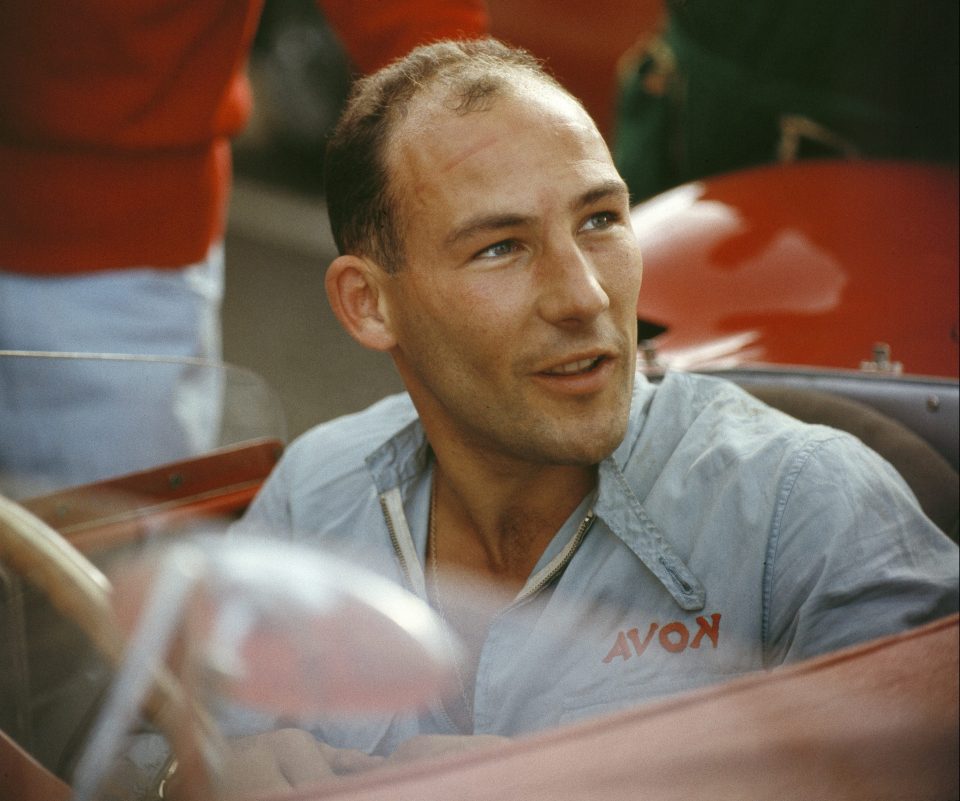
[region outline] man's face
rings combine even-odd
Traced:
[[[406,260],[400,271],[382,283],[395,345],[392,354],[433,443],[441,439],[502,464],[595,464],[617,447],[625,431],[634,375],[636,351],[636,305],[642,270],[641,255],[630,224],[628,194],[592,121],[577,105],[556,89],[533,83],[494,100],[491,109],[458,116],[429,97],[416,104],[397,132],[388,154],[392,185],[399,202]]]

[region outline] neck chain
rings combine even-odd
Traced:
[[[433,595],[437,610],[448,629],[452,628],[442,600],[438,565],[436,523],[437,493],[437,468],[435,464],[430,504],[428,527],[429,557],[429,569],[433,587]],[[455,659],[454,666],[461,699],[467,717],[472,718],[473,712],[471,697],[468,693],[460,659]],[[453,651],[453,642],[447,634],[448,643]]]

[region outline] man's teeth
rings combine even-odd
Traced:
[[[598,360],[597,358],[588,358],[565,364],[547,371],[548,374],[559,375],[569,375],[583,372],[593,367]]]

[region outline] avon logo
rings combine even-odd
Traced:
[[[699,649],[705,638],[711,643],[713,649],[717,649],[719,642],[721,613],[712,613],[709,620],[702,616],[696,617],[697,631],[691,636],[691,632],[687,625],[678,621],[671,622],[661,627],[657,622],[651,622],[642,639],[637,628],[619,632],[613,646],[602,661],[607,664],[619,657],[626,661],[635,654],[639,658],[655,639],[659,647],[672,654],[684,652],[687,648]]]

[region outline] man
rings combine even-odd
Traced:
[[[314,732],[325,748],[352,748],[379,756],[459,742],[455,735],[517,735],[793,660],[905,628],[957,609],[957,548],[928,521],[891,467],[846,434],[794,422],[717,379],[671,374],[657,387],[636,374],[636,304],[643,262],[630,226],[628,193],[596,128],[583,109],[526,54],[487,40],[425,47],[359,84],[329,145],[327,203],[340,255],[328,269],[326,287],[337,317],[358,343],[391,354],[409,393],[319,427],[294,443],[243,521],[240,530],[283,534],[347,556],[408,586],[435,606],[466,643],[457,694],[423,713],[321,723]],[[484,609],[462,602],[462,574],[495,588],[497,601]]]

